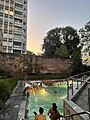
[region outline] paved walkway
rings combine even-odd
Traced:
[[[24,84],[20,82],[19,82],[12,94],[9,99],[6,103],[6,108],[1,111],[0,112],[0,120],[22,120],[24,119],[20,119],[24,117],[25,113],[26,100],[23,98],[23,90]]]

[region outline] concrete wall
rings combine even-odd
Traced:
[[[73,102],[68,100],[64,100],[64,113],[65,115],[74,114],[81,112],[84,112],[84,110],[82,109],[77,105]],[[77,115],[67,119],[68,120],[89,120],[89,116],[85,114],[81,115]]]

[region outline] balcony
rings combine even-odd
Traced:
[[[14,30],[14,33],[19,34],[23,35],[22,34],[22,31],[18,30]]]
[[[23,7],[21,7],[15,6],[15,9],[19,11],[22,11],[23,13]]]
[[[22,37],[21,36],[17,37],[14,36],[14,41],[18,42],[22,42]]]
[[[15,0],[15,3],[23,4],[23,0]]]
[[[20,50],[22,50],[22,46],[14,45],[13,44],[13,49]]]
[[[15,14],[14,18],[15,17],[21,19],[22,19],[22,15],[18,14]]]
[[[22,27],[22,23],[18,22],[14,22],[14,25]]]
[[[3,19],[0,18],[0,24],[4,23],[3,22]]]
[[[0,12],[3,13],[3,8],[0,8]]]

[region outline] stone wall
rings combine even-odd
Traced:
[[[70,60],[62,60],[59,58],[57,59],[53,58],[55,59],[46,58],[41,56],[37,56],[28,54],[13,54],[1,53],[0,56],[0,69],[2,69],[7,72],[8,72],[13,76],[20,75],[24,75],[30,73],[30,72],[35,73],[45,73],[43,74],[49,73],[56,74],[67,73],[69,72],[68,69],[71,64]],[[32,70],[31,68],[32,66]]]
[[[69,68],[71,64],[71,61],[67,59],[62,60],[59,58],[54,58],[50,59],[52,58],[47,58],[39,56],[35,57],[33,57],[33,62],[34,68],[33,66],[34,70],[33,68],[34,71],[32,72],[46,73],[53,73],[51,74],[59,73],[57,74],[64,73],[68,73],[69,71],[68,67]]]
[[[9,73],[13,76],[20,75],[25,75],[27,71],[28,64],[30,61],[30,60],[27,56],[27,55],[12,54],[2,53],[0,55],[0,69],[1,69]]]

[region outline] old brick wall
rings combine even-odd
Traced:
[[[37,56],[28,54],[14,54],[0,53],[0,69],[2,69],[7,72],[9,72],[12,76],[23,75],[29,74],[30,72],[35,73],[53,73],[51,74],[58,73],[67,73],[69,72],[68,69],[71,64],[71,61],[69,60],[62,60],[59,58],[57,59],[53,58],[55,59],[46,58],[41,56]],[[32,66],[32,70],[31,72],[31,68]]]
[[[53,73],[51,74],[56,73],[66,73],[64,72],[68,73],[69,72],[69,68],[71,64],[71,61],[67,59],[62,60],[59,58],[53,58],[53,59],[40,56],[37,56],[33,58],[34,70],[34,72],[45,73]]]
[[[21,75],[25,75],[27,71],[28,64],[30,61],[30,59],[28,58],[31,58],[26,55],[13,54],[1,53],[0,54],[0,69],[2,69],[7,72],[8,72],[13,76]]]

